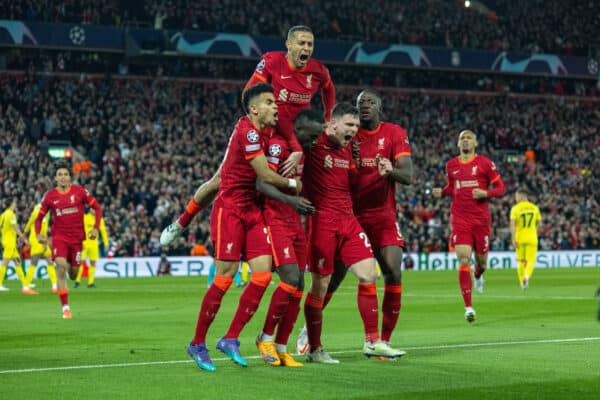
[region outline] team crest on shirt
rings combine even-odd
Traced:
[[[310,74],[306,76],[306,87],[310,89],[311,87],[312,89],[312,79],[313,75],[311,74]]]
[[[324,166],[328,168],[332,168],[333,166],[333,160],[331,156],[329,155],[327,155],[324,159]]]
[[[259,135],[256,130],[249,130],[247,134],[247,138],[250,143],[254,143],[258,142],[259,138]]]
[[[280,155],[282,151],[281,146],[278,144],[274,144],[270,146],[269,147],[269,154],[272,156],[276,157]]]
[[[264,59],[261,59],[256,68],[256,72],[260,74],[262,74],[266,63]]]
[[[322,269],[324,266],[325,259],[324,258],[320,258],[318,261],[317,266],[318,269]]]
[[[226,254],[231,254],[232,250],[233,244],[234,243],[231,242],[227,243],[226,248]]]
[[[475,167],[472,167],[472,175],[475,176],[477,172],[477,166],[473,166]]]
[[[290,258],[289,247],[285,247],[283,250],[284,253],[284,257],[285,259],[289,259]]]
[[[385,138],[379,138],[378,141],[378,148],[379,150],[383,150],[385,145],[384,142],[385,142]]]
[[[71,204],[75,203],[75,197],[76,196],[72,195],[70,197]]]
[[[286,102],[288,97],[288,93],[287,89],[283,89],[279,92],[278,96],[278,100],[284,102]]]

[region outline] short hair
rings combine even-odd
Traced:
[[[320,113],[313,109],[309,108],[300,111],[297,115],[294,121],[295,125],[299,123],[304,119],[305,119],[309,122],[313,122],[317,123],[324,124],[324,119],[322,113]]]
[[[54,173],[55,177],[56,175],[60,169],[66,169],[69,171],[69,175],[71,175],[71,166],[67,161],[61,160],[57,162],[56,162],[54,166]]]
[[[346,102],[342,102],[335,105],[332,110],[331,115],[331,119],[338,119],[347,114],[351,115],[358,118],[359,114],[358,110],[355,106],[350,103]]]
[[[358,107],[359,98],[364,94],[368,94],[367,93],[371,94],[376,97],[379,110],[381,110],[382,106],[382,99],[378,92],[375,90],[371,88],[366,88],[360,92],[356,99],[356,106]]]
[[[246,89],[242,94],[242,104],[245,112],[248,113],[249,111],[249,105],[252,100],[256,97],[263,93],[273,93],[273,88],[270,84],[266,83],[258,83]]]
[[[527,197],[529,196],[530,192],[527,188],[523,187],[516,189],[516,193],[523,195]]]
[[[18,197],[16,195],[12,195],[3,199],[2,206],[3,209],[8,209],[14,203],[12,202],[16,203],[18,201]]]
[[[292,26],[288,31],[287,38],[287,40],[290,40],[294,38],[294,34],[297,32],[307,32],[313,34],[313,32],[311,28],[307,26],[303,25]]]

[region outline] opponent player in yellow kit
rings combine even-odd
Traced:
[[[522,290],[529,286],[529,281],[534,269],[538,246],[538,239],[537,230],[541,222],[541,215],[538,207],[528,200],[528,192],[524,189],[518,189],[515,195],[517,204],[511,208],[510,217],[510,229],[512,237],[512,243],[515,249],[518,266],[517,271]]]
[[[2,248],[2,262],[0,268],[0,291],[5,291],[10,290],[2,285],[9,264],[12,260],[16,272],[22,285],[22,293],[28,295],[36,295],[38,293],[30,288],[25,277],[21,264],[21,258],[19,254],[17,239],[22,239],[26,241],[18,225],[18,221],[16,213],[17,207],[17,200],[15,196],[14,198],[10,199],[5,210],[0,215],[0,232]]]
[[[94,209],[90,209],[88,213],[85,214],[84,219],[84,225],[86,236],[86,238],[83,242],[83,248],[81,258],[82,262],[89,258],[88,275],[88,288],[96,288],[95,283],[95,272],[96,262],[99,257],[99,247],[98,238],[94,239],[90,239],[90,231],[94,228],[95,218],[95,213]],[[99,230],[103,243],[105,249],[108,249],[108,237],[104,219],[102,218],[99,226]],[[75,288],[79,287],[83,272],[83,268],[80,267],[74,286]]]
[[[31,262],[27,270],[26,279],[28,287],[32,283],[37,265],[40,259],[45,259],[47,264],[47,273],[52,286],[52,292],[57,294],[57,279],[55,267],[52,260],[52,256],[51,247],[47,244],[41,244],[37,239],[34,225],[40,209],[42,205],[38,203],[34,206],[24,230],[25,235],[29,232],[29,240],[31,248]],[[41,233],[45,236],[47,236],[50,216],[46,215],[42,221]]]

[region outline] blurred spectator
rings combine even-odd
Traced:
[[[158,276],[165,275],[171,275],[171,266],[167,258],[167,257],[166,253],[161,253],[158,267],[156,275]]]
[[[209,256],[209,253],[206,247],[201,241],[202,240],[198,239],[192,248],[190,252],[191,257],[192,256]]]

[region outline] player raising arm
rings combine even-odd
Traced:
[[[448,161],[446,165],[447,185],[443,188],[435,188],[431,191],[434,197],[451,196],[452,200],[450,221],[451,225],[451,242],[455,249],[459,264],[459,282],[465,306],[465,319],[469,322],[475,321],[476,313],[472,306],[471,294],[472,290],[471,267],[470,267],[473,248],[475,252],[475,288],[479,293],[483,293],[483,274],[487,266],[487,257],[491,240],[491,217],[488,204],[488,198],[504,196],[505,186],[494,164],[489,158],[475,153],[476,148],[478,143],[474,132],[470,130],[465,130],[459,133],[458,144],[460,152],[459,156]]]

